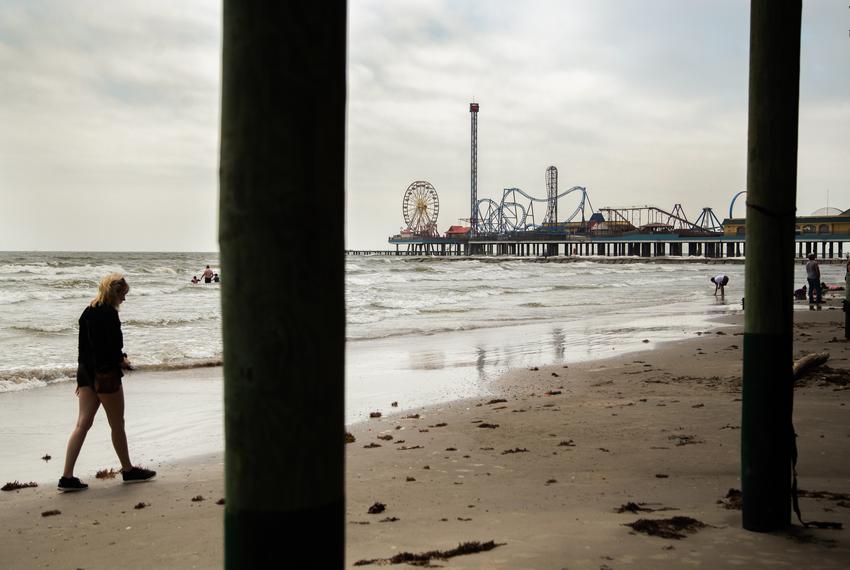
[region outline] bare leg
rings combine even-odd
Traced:
[[[73,473],[75,464],[80,452],[88,431],[92,425],[95,416],[100,406],[100,401],[92,388],[88,387],[79,387],[77,393],[79,405],[78,419],[70,437],[67,446],[63,477],[73,477]]]
[[[116,393],[106,394],[101,393],[97,395],[99,397],[107,416],[111,431],[113,446],[121,463],[122,471],[128,471],[133,467],[130,461],[127,440],[124,425],[124,411],[125,407],[123,390],[123,386]]]

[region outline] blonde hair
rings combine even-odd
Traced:
[[[95,298],[91,301],[90,306],[95,307],[103,304],[107,304],[117,309],[119,305],[118,299],[121,294],[129,291],[129,287],[122,273],[112,273],[103,277],[100,282],[98,292]]]

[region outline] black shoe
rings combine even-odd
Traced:
[[[71,492],[82,491],[88,489],[88,485],[81,482],[79,478],[75,477],[61,477],[58,484],[58,490],[65,492]]]
[[[122,471],[123,483],[135,483],[148,481],[156,476],[156,471],[146,469],[138,467],[133,467],[130,471]]]

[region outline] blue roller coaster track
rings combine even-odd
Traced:
[[[505,188],[500,203],[488,198],[476,201],[475,213],[478,233],[503,233],[517,231],[532,231],[543,227],[535,223],[534,208],[534,203],[550,203],[550,198],[536,198],[517,188]],[[580,186],[575,186],[554,196],[554,200],[558,200],[572,193],[578,193],[581,197],[575,209],[561,222],[552,219],[552,223],[567,223],[572,221],[581,213],[581,221],[585,221],[585,211],[588,206],[592,211],[586,189]]]

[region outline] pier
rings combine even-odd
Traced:
[[[546,235],[529,232],[518,232],[514,234],[500,234],[465,238],[391,237],[388,242],[395,246],[395,250],[347,250],[346,255],[445,256],[575,257],[629,257],[647,259],[662,257],[719,259],[732,258],[744,258],[746,254],[746,245],[744,236],[719,235],[698,237],[663,234],[629,234],[600,237]],[[846,246],[850,241],[850,234],[827,234],[807,235],[797,235],[795,242],[795,258],[803,259],[810,253],[815,253],[819,259],[839,259],[844,257],[845,250],[850,253]]]

